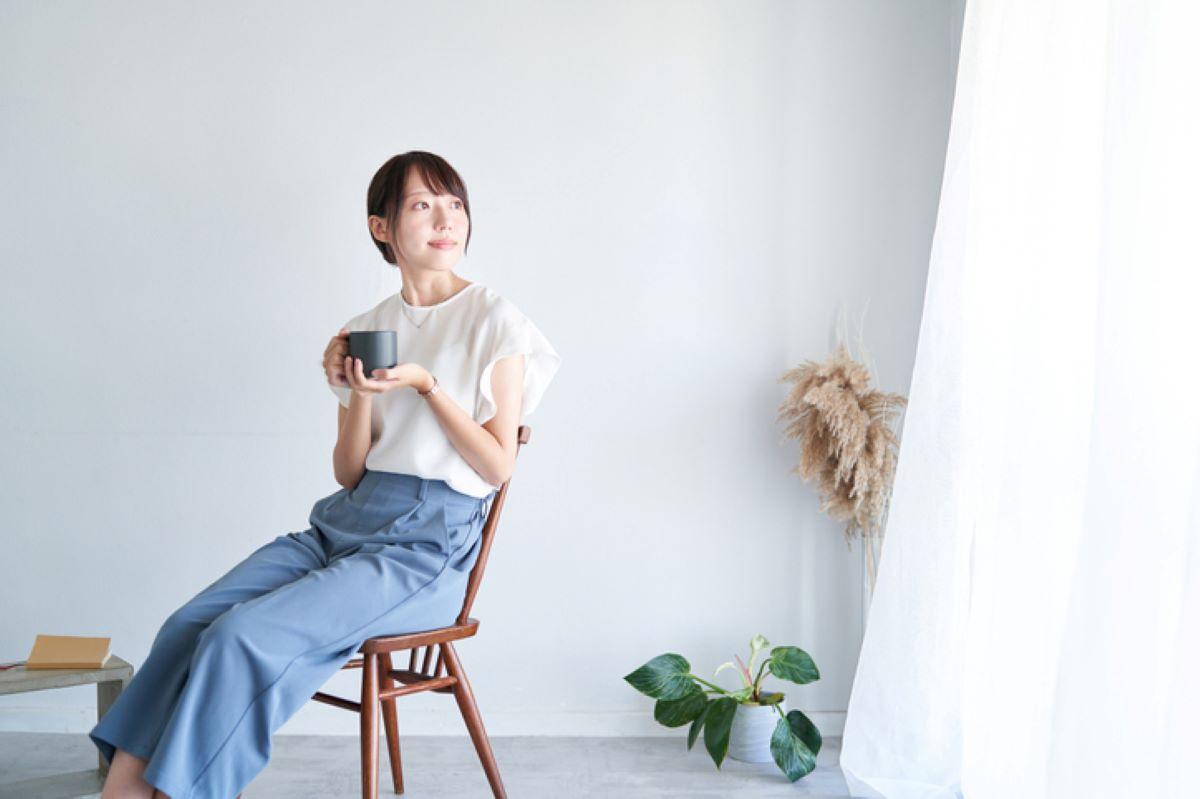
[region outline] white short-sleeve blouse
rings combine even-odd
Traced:
[[[481,284],[472,283],[444,301],[432,306],[410,306],[399,293],[390,296],[371,309],[350,319],[344,326],[348,331],[396,330],[398,363],[417,362],[438,378],[439,391],[444,392],[481,424],[492,418],[497,411],[491,379],[495,363],[505,356],[524,354],[524,381],[520,423],[535,409],[562,360],[545,337],[515,305]],[[500,487],[487,483],[455,449],[427,402],[413,390],[406,388],[372,396],[371,446],[364,463],[367,469],[443,480],[460,493],[482,498]],[[351,388],[329,384],[343,406],[350,406]]]

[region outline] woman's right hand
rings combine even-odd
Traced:
[[[349,387],[350,383],[345,372],[345,363],[349,353],[348,332],[344,327],[331,339],[325,350],[322,365],[327,377],[327,382],[331,385]]]

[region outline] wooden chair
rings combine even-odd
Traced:
[[[377,637],[366,640],[358,651],[363,655],[346,663],[342,669],[362,668],[361,700],[357,702],[319,692],[312,699],[360,714],[362,785],[364,799],[378,799],[378,710],[382,706],[394,792],[404,793],[395,701],[398,697],[420,692],[453,693],[495,797],[503,799],[506,795],[488,738],[469,683],[452,642],[475,635],[480,623],[468,615],[481,582],[511,478],[494,495],[481,535],[480,551],[469,577],[463,606],[454,624],[447,627],[397,636]],[[391,654],[410,650],[408,668],[396,670]],[[531,428],[523,425],[518,428],[518,450],[530,440]],[[434,647],[440,651],[432,671],[430,665]],[[424,647],[424,654],[418,670],[419,649]]]

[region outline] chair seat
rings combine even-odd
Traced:
[[[467,638],[476,634],[479,624],[478,620],[469,617],[464,624],[395,636],[381,636],[368,639],[363,643],[358,651],[363,654],[379,654],[417,648]]]

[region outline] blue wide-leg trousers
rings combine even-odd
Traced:
[[[117,748],[148,761],[144,779],[173,799],[232,799],[268,764],[272,734],[354,655],[366,638],[427,630],[452,624],[461,609],[469,573],[477,557],[488,500],[459,493],[440,480],[368,470],[354,490],[343,490],[318,501],[311,510],[309,530],[281,535],[260,548],[169,616],[156,636],[146,661],[89,736],[110,763]]]

